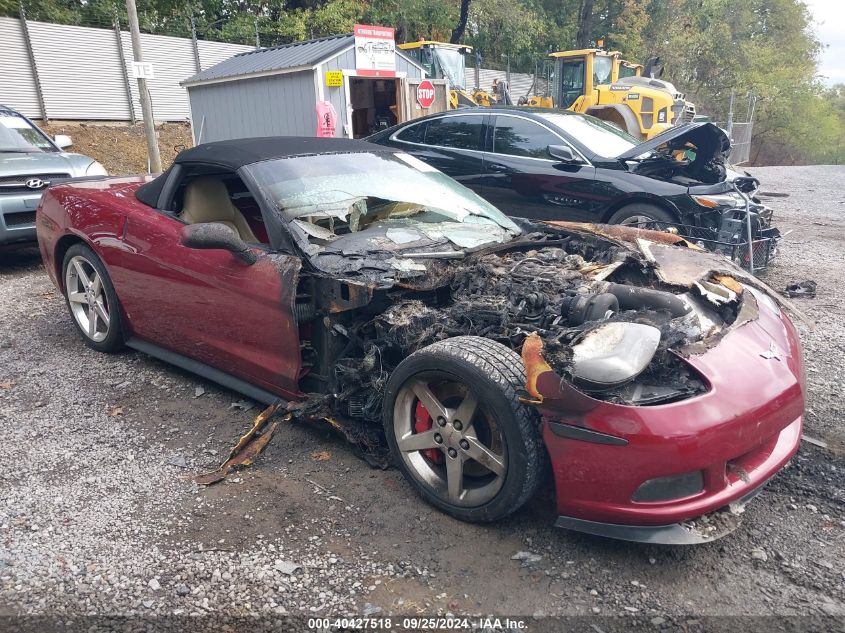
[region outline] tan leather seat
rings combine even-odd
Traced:
[[[248,243],[258,243],[259,241],[254,234],[243,215],[232,203],[227,189],[222,180],[214,177],[207,176],[197,178],[189,183],[185,191],[183,211],[180,218],[188,224],[207,223],[220,223],[228,226],[239,234],[242,240]]]

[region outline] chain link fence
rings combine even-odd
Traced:
[[[732,144],[730,159],[731,164],[736,165],[740,165],[746,163],[750,160],[751,145],[753,130],[753,121],[741,123],[734,123],[731,127],[730,133]]]

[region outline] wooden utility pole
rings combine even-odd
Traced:
[[[148,151],[150,171],[155,174],[162,171],[161,159],[155,129],[151,101],[145,78],[139,76],[137,80],[142,111],[145,135]],[[143,63],[143,58],[137,10],[135,0],[126,0],[127,9],[134,61]]]

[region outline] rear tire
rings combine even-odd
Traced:
[[[677,220],[668,212],[652,204],[638,202],[627,205],[614,213],[608,220],[608,224],[617,224],[639,228],[662,230],[666,229],[668,225],[676,224]]]
[[[545,463],[545,451],[539,431],[539,419],[535,411],[518,401],[517,391],[525,385],[525,370],[519,354],[501,344],[480,337],[462,336],[435,343],[414,353],[401,362],[389,379],[384,397],[384,427],[393,458],[407,480],[426,501],[456,518],[471,522],[487,522],[500,519],[519,509],[534,493],[540,483]]]
[[[124,346],[123,328],[118,300],[109,275],[99,257],[86,244],[76,243],[68,249],[63,259],[62,275],[66,304],[74,324],[81,335],[86,345],[100,352],[112,353],[121,350]]]

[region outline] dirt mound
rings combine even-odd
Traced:
[[[41,127],[48,135],[65,134],[72,138],[73,144],[69,151],[85,154],[99,161],[113,175],[126,175],[147,172],[147,154],[146,143],[142,124],[74,122],[54,121]],[[189,123],[164,123],[156,127],[163,166],[166,170],[180,150],[193,145]]]

